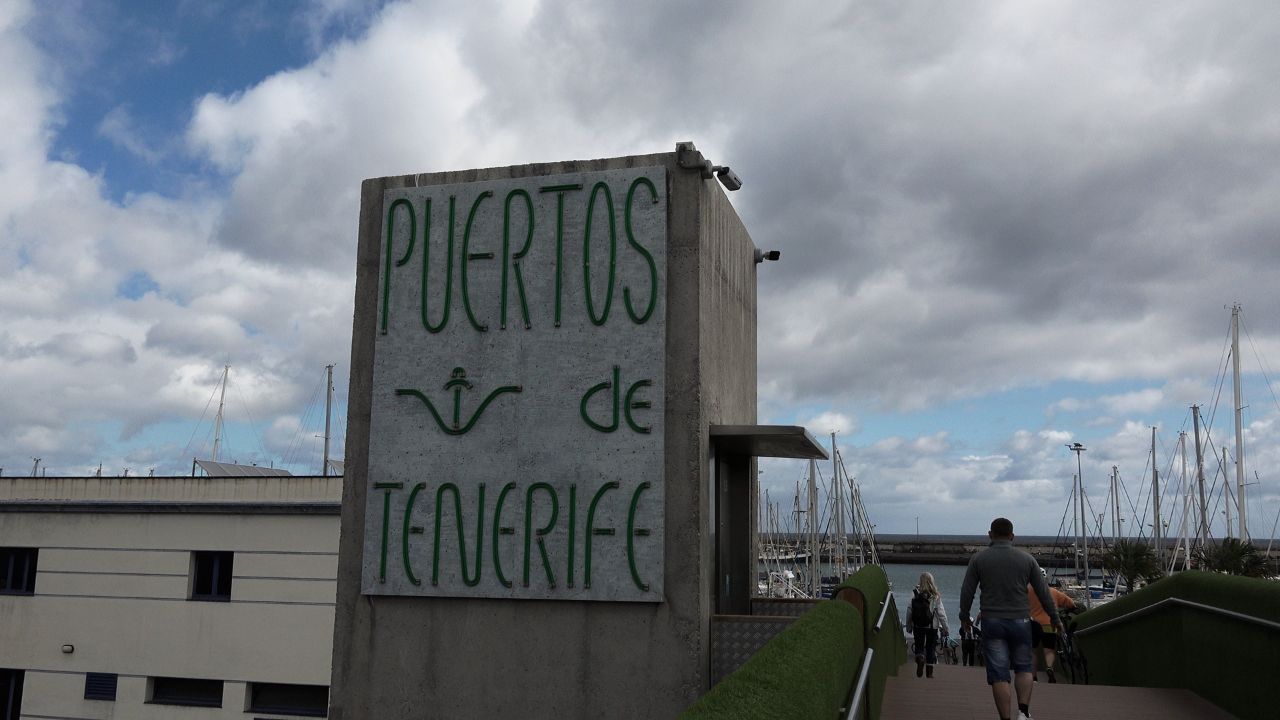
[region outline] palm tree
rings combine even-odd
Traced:
[[[1150,580],[1160,577],[1163,571],[1151,547],[1145,543],[1130,539],[1118,539],[1104,556],[1103,561],[1104,567],[1118,576],[1117,586],[1124,581],[1132,591],[1137,580]]]
[[[1197,552],[1197,559],[1203,569],[1250,577],[1265,577],[1270,575],[1266,560],[1252,543],[1244,542],[1236,538],[1226,538],[1216,544],[1202,548]]]

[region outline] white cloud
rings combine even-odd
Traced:
[[[98,132],[109,140],[131,153],[148,162],[153,163],[160,159],[160,153],[156,150],[149,146],[136,126],[127,106],[119,105],[114,108],[105,115],[99,124]]]
[[[954,532],[982,526],[997,509],[1055,527],[1075,461],[1062,445],[1081,439],[1090,493],[1115,463],[1136,480],[1157,424],[1162,465],[1168,462],[1185,404],[1208,402],[1223,357],[1224,303],[1239,299],[1249,313],[1247,354],[1280,356],[1280,324],[1272,295],[1280,269],[1271,259],[1280,225],[1276,69],[1274,16],[1259,5],[1186,2],[1154,17],[1142,7],[1006,2],[964,8],[917,4],[614,4],[400,2],[381,7],[359,0],[319,0],[299,12],[316,49],[313,60],[236,88],[198,86],[190,120],[179,138],[150,137],[130,115],[131,97],[88,125],[163,172],[180,173],[177,146],[208,170],[166,196],[123,188],[67,159],[77,152],[56,142],[80,89],[59,78],[60,52],[33,44],[27,25],[45,6],[6,2],[0,10],[0,254],[0,418],[0,458],[57,453],[63,468],[159,464],[182,448],[138,449],[111,434],[198,418],[225,361],[250,397],[273,450],[290,446],[314,372],[337,360],[343,387],[350,329],[358,187],[364,177],[668,150],[688,138],[746,180],[733,200],[759,246],[783,250],[782,262],[760,266],[760,417],[799,418],[818,435],[837,428],[840,447],[882,526],[904,528],[916,514],[938,513]],[[1017,431],[991,436],[946,408],[1065,381],[1070,397],[1044,398]],[[1265,424],[1276,414],[1257,402],[1249,453],[1263,463],[1280,452]],[[766,482],[786,494],[805,463],[766,464]],[[862,438],[874,412],[920,427]],[[157,287],[136,301],[117,295],[117,286],[143,272]],[[155,58],[173,60],[181,50],[157,34]],[[1095,410],[1088,427],[1062,427],[1063,416]],[[98,438],[69,431],[73,423],[99,423]]]
[[[860,428],[856,419],[842,413],[831,411],[825,411],[809,419],[797,423],[814,433],[825,438],[832,432],[842,435],[855,432]]]
[[[347,357],[352,288],[350,274],[295,271],[250,262],[239,252],[221,249],[212,240],[224,204],[217,197],[168,198],[131,192],[123,203],[107,199],[102,178],[49,156],[60,99],[54,86],[40,81],[58,75],[24,34],[30,12],[9,3],[0,19],[0,57],[11,70],[0,77],[0,119],[7,129],[0,141],[0,315],[7,319],[0,335],[0,370],[5,390],[0,396],[0,459],[40,454],[59,472],[90,472],[101,461],[114,468],[139,452],[117,448],[109,428],[118,428],[126,441],[148,425],[174,420],[194,424],[226,358],[233,359],[241,386],[265,416],[302,402],[298,374]],[[100,128],[127,148],[154,161],[160,157],[139,143],[123,108]],[[118,285],[137,272],[155,281],[159,289],[134,301],[116,294]],[[169,448],[164,471],[182,472],[181,448]]]
[[[1088,400],[1084,400],[1077,398],[1067,397],[1069,398],[1063,398],[1050,406],[1050,411],[1053,412],[1059,411],[1072,413],[1081,411],[1087,409],[1092,403]]]
[[[1108,395],[1100,397],[1097,401],[1110,412],[1121,415],[1137,413],[1150,413],[1161,405],[1165,399],[1163,391],[1157,388],[1148,388],[1142,390],[1116,395]]]

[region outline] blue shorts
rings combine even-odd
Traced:
[[[982,641],[988,685],[1000,682],[1010,682],[1010,667],[1016,673],[1033,673],[1033,664],[1031,640],[1031,620],[1027,618],[1020,619],[984,618],[982,624]]]

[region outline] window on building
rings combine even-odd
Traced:
[[[215,680],[163,677],[152,677],[150,681],[149,703],[187,706],[222,707],[223,681]]]
[[[327,716],[328,686],[258,683],[252,683],[250,687],[250,701],[248,711],[284,715],[323,717]]]
[[[88,699],[114,701],[116,698],[118,675],[113,673],[91,673],[86,674],[84,698]]]
[[[21,706],[24,677],[24,672],[20,670],[4,669],[0,667],[0,720],[18,720],[21,716]]]
[[[33,594],[37,569],[37,548],[0,548],[0,594]]]
[[[195,551],[193,555],[193,572],[191,600],[230,601],[232,579],[233,553],[228,551]]]

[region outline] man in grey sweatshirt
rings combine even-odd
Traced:
[[[970,612],[975,592],[981,586],[982,639],[987,678],[1001,720],[1010,720],[1010,670],[1012,666],[1019,710],[1018,720],[1030,720],[1029,709],[1034,670],[1027,586],[1031,585],[1059,632],[1064,630],[1038,564],[1030,554],[1013,547],[1013,524],[1007,518],[998,518],[991,523],[989,547],[979,552],[970,560],[961,591],[959,615],[963,628],[972,627]]]

